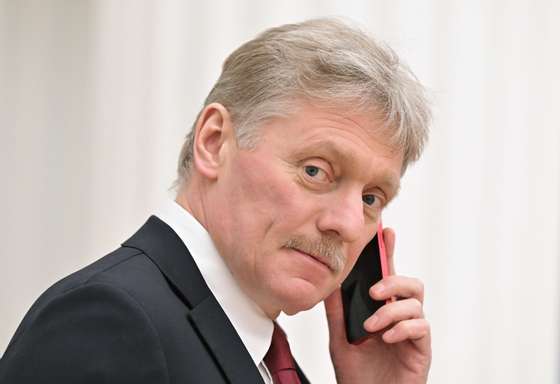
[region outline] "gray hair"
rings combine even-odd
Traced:
[[[395,52],[387,46],[380,44],[360,30],[335,19],[310,20],[269,29],[236,49],[224,62],[221,75],[205,100],[204,107],[214,102],[220,103],[229,111],[240,148],[252,148],[257,144],[259,124],[268,119],[293,113],[298,101],[306,100],[322,106],[345,107],[374,113],[390,131],[390,138],[404,153],[403,174],[409,164],[420,157],[427,138],[431,115],[424,88],[406,65],[400,61]],[[177,183],[188,180],[193,160],[193,147],[196,123],[200,116],[200,112],[187,136],[179,157]]]

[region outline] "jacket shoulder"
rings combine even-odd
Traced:
[[[107,255],[84,268],[64,278],[45,291],[32,306],[18,328],[0,362],[0,384],[11,383],[44,382],[49,383],[92,382],[147,382],[167,382],[166,363],[157,333],[149,317],[137,299],[120,283],[118,278],[106,278],[107,274],[117,271],[124,276],[132,274],[128,279],[134,280],[134,275],[139,273],[135,265],[144,264],[143,274],[159,278],[156,268],[141,251],[123,247]]]
[[[168,383],[166,364],[158,336],[141,306],[122,288],[99,282],[88,282],[73,287],[56,294],[52,292],[42,305],[37,306],[30,312],[28,322],[17,339],[13,341],[0,362],[0,383],[89,383]]]

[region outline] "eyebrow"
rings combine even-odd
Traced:
[[[299,152],[307,151],[318,152],[325,152],[332,156],[333,156],[340,160],[347,162],[352,162],[356,160],[356,158],[353,152],[330,141],[324,140],[322,141],[316,141],[307,145],[301,147]]]
[[[318,140],[303,146],[299,148],[297,152],[300,153],[309,151],[314,152],[323,152],[335,157],[338,161],[350,164],[357,161],[355,154],[350,150],[334,143],[328,140]],[[392,192],[391,196],[388,196],[388,202],[394,199],[400,191],[400,173],[396,180],[390,172],[383,171],[381,175],[382,179],[380,185],[386,187]]]

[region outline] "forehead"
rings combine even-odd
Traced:
[[[294,137],[294,144],[307,147],[319,147],[319,141],[328,149],[344,158],[352,158],[353,150],[347,144],[362,145],[368,147],[372,152],[389,157],[397,157],[402,154],[402,149],[394,143],[391,130],[383,121],[376,112],[358,111],[348,107],[321,107],[309,104],[304,104],[286,118],[288,123],[293,129],[291,133]]]
[[[348,105],[340,105],[338,106],[306,102],[302,102],[296,106],[292,112],[284,116],[287,122],[298,129],[298,133],[302,135],[319,133],[326,137],[338,130],[352,133],[360,138],[366,143],[374,140],[387,147],[386,149],[393,151],[398,152],[399,148],[394,145],[391,135],[392,133],[390,127],[385,124],[380,114],[373,108],[367,111]]]

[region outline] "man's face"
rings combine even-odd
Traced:
[[[402,152],[388,145],[388,140],[379,129],[380,123],[373,120],[369,115],[356,113],[348,114],[344,110],[320,109],[307,105],[289,118],[277,118],[267,122],[260,129],[260,139],[255,149],[244,150],[237,147],[227,152],[212,192],[207,197],[206,210],[209,232],[233,274],[244,290],[272,318],[281,310],[288,314],[311,308],[331,293],[346,277],[363,248],[374,236],[381,209],[397,194],[403,158]]]

